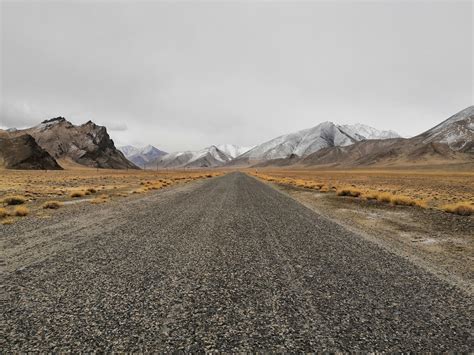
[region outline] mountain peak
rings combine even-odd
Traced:
[[[35,127],[43,131],[53,129],[51,128],[58,127],[73,127],[73,124],[63,117],[59,116],[54,118],[48,119],[43,121],[38,125]]]
[[[438,143],[447,144],[449,148],[455,151],[470,150],[472,151],[472,143],[474,140],[474,106],[470,106],[450,117],[431,129],[417,136],[423,139],[423,143]]]
[[[91,121],[77,126],[68,121],[63,117],[57,117],[43,121],[40,125],[20,131],[32,135],[37,142],[39,146],[45,150],[55,159],[69,159],[79,164],[91,167],[108,168],[137,168],[133,164],[128,161],[121,152],[118,151],[104,126],[98,126]]]
[[[472,119],[474,116],[474,105],[466,108],[460,111],[447,119],[441,123],[430,130],[428,131],[436,131],[442,129],[447,126],[451,124],[465,119],[470,118]]]
[[[88,120],[87,122],[82,125],[83,126],[90,126],[95,127],[98,125],[96,124],[91,120]]]
[[[253,148],[253,147],[234,145],[236,144],[219,144],[215,146],[221,151],[225,153],[233,159],[242,154],[243,154]]]
[[[59,123],[68,121],[64,118],[65,117],[60,116],[58,117],[57,117],[45,120],[40,123],[44,124],[53,123]]]
[[[141,148],[136,147],[131,145],[123,146],[118,148],[125,156],[128,159],[135,164],[141,167],[145,166],[145,165],[154,160],[168,153],[160,150],[152,145],[149,144]]]
[[[151,164],[154,166],[158,166],[164,168],[208,168],[221,166],[232,160],[232,157],[225,152],[219,149],[217,145],[212,145],[197,151],[185,151],[170,153],[159,157]]]

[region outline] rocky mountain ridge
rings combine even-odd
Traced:
[[[52,119],[44,120],[39,125],[26,129],[10,131],[11,135],[16,137],[26,134],[32,136],[40,147],[49,153],[52,157],[60,162],[65,161],[89,167],[100,168],[123,169],[127,168],[136,169],[135,165],[126,159],[124,155],[115,146],[113,140],[109,137],[106,127],[97,125],[94,122],[90,121],[78,126],[74,125],[63,117],[57,117]]]

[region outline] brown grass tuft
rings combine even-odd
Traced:
[[[416,201],[413,199],[407,196],[401,195],[393,195],[391,198],[391,203],[395,205],[410,206],[414,206],[416,205]]]
[[[337,189],[337,195],[340,196],[358,197],[361,195],[361,191],[353,188],[351,187],[343,187],[345,188],[341,188]]]
[[[63,204],[61,202],[57,201],[48,201],[44,203],[42,207],[44,209],[56,209],[60,208]]]
[[[27,207],[23,206],[19,206],[15,208],[13,212],[15,216],[21,216],[19,217],[27,216],[29,213],[29,209]]]
[[[17,195],[18,196],[13,196],[7,197],[3,199],[3,203],[7,205],[20,205],[26,202],[26,200],[23,196],[19,196]]]
[[[473,214],[474,214],[474,204],[471,202],[457,202],[459,203],[450,204],[442,206],[442,209],[447,212],[464,216],[469,216]]]
[[[421,208],[428,208],[428,204],[427,201],[423,200],[415,200],[415,205]]]
[[[6,219],[2,221],[1,224],[4,225],[10,225],[14,223],[14,220],[12,219]]]
[[[9,216],[9,212],[4,208],[0,208],[0,218],[3,218]]]
[[[364,197],[368,200],[376,200],[379,194],[380,193],[374,192],[367,192],[363,194],[363,198]]]
[[[383,202],[390,203],[392,199],[393,195],[391,193],[383,192],[382,193],[378,193],[376,198],[377,198],[378,201]]]
[[[81,197],[85,196],[85,192],[80,190],[75,191],[71,192],[70,197],[74,198]]]
[[[320,189],[319,192],[324,193],[330,192],[329,191],[329,187],[327,185],[323,185]]]
[[[100,204],[105,203],[109,201],[109,196],[107,195],[101,195],[91,200],[90,201],[91,204]]]

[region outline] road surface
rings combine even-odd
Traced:
[[[3,281],[4,351],[27,350],[202,351],[309,351],[313,350],[464,351],[474,350],[472,336],[472,303],[469,296],[401,258],[385,251],[361,237],[322,217],[267,185],[241,173],[232,174],[100,206],[70,206],[55,214],[52,219],[0,227],[6,259]]]

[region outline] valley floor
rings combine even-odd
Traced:
[[[312,351],[316,350],[417,351],[471,351],[474,346],[472,342],[472,296],[467,290],[443,279],[410,260],[390,251],[357,232],[301,204],[257,179],[241,173],[231,173],[224,176],[194,181],[141,195],[137,194],[101,205],[77,204],[58,210],[47,219],[31,216],[11,225],[0,225],[0,232],[5,261],[4,274],[4,351],[59,351],[72,350],[147,351]]]
[[[367,169],[359,169],[337,170],[284,168],[278,169],[246,169],[251,174],[271,178],[274,182],[281,183],[293,182],[299,185],[306,183],[320,184],[322,190],[331,192],[341,188],[348,187],[360,191],[364,197],[369,194],[388,194],[396,196],[405,196],[429,208],[441,209],[444,205],[460,203],[464,202],[474,204],[474,165],[464,171],[460,166],[446,166],[443,170],[439,167],[419,169],[414,168],[408,169],[398,168],[386,169],[375,168]]]

